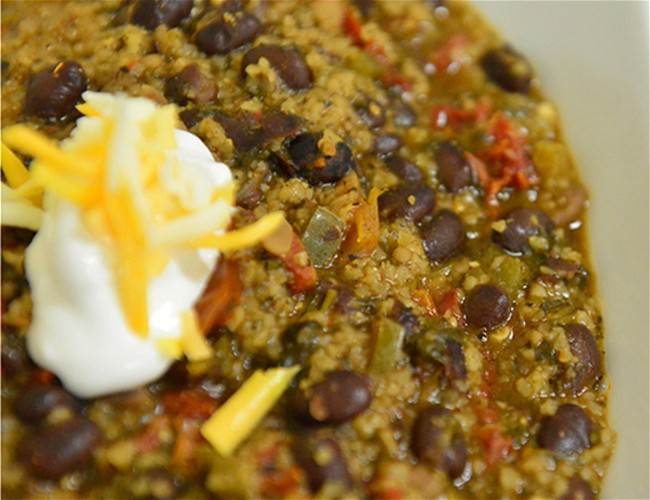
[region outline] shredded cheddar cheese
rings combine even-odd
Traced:
[[[201,428],[201,433],[222,456],[230,456],[243,440],[247,437],[283,394],[295,376],[300,370],[300,366],[295,366],[288,368],[275,368],[265,371],[257,370],[210,418]]]
[[[182,357],[183,353],[182,346],[179,338],[172,337],[164,337],[156,339],[156,346],[160,352],[170,358],[178,360]]]
[[[180,345],[188,360],[192,362],[207,360],[212,356],[213,352],[200,329],[196,313],[193,309],[184,312],[181,316],[181,332]]]
[[[206,235],[192,244],[199,248],[214,248],[223,251],[229,251],[252,245],[262,240],[273,233],[284,219],[283,213],[277,212],[265,215],[250,225],[244,228],[226,233],[222,235]]]
[[[2,214],[1,216],[3,225],[20,226],[34,231],[39,230],[43,215],[43,211],[39,208],[31,203],[26,199],[16,194],[16,191],[2,182]]]
[[[2,160],[3,170],[7,179],[7,181],[10,187],[15,188],[29,180],[29,173],[27,169],[11,150],[2,142]]]
[[[180,167],[175,136],[176,110],[172,105],[159,107],[145,99],[86,92],[84,98],[86,102],[77,107],[84,114],[69,138],[58,144],[25,125],[9,126],[2,131],[2,169],[9,185],[3,185],[3,223],[38,229],[43,214],[37,198],[41,191],[74,204],[78,208],[85,226],[97,240],[108,247],[112,256],[117,290],[122,310],[130,330],[146,339],[149,327],[147,291],[149,281],[164,269],[170,251],[181,248],[209,248],[232,250],[255,244],[273,232],[283,219],[282,213],[270,213],[249,227],[223,234],[229,223],[236,192],[232,181],[216,186],[205,180],[205,173],[184,162]],[[193,358],[205,357],[209,348],[196,339],[200,332],[188,327],[180,343],[183,350]],[[29,171],[10,148],[34,158]],[[179,347],[162,341],[161,350],[176,358]]]

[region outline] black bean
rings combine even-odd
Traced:
[[[351,490],[353,484],[353,480],[348,468],[344,454],[337,442],[333,438],[315,439],[300,439],[293,442],[291,448],[294,459],[299,466],[304,470],[310,491],[315,494],[327,483],[339,483]]]
[[[87,88],[87,78],[82,67],[76,61],[64,61],[40,71],[30,79],[26,89],[25,102],[25,113],[30,116],[37,116],[42,118],[55,119],[63,118],[73,112],[76,105],[81,99],[81,95]]]
[[[262,117],[260,124],[261,129],[263,132],[262,137],[265,144],[272,140],[286,137],[293,134],[299,129],[300,123],[300,119],[298,116],[279,112],[269,112]]]
[[[564,404],[559,407],[554,415],[550,417],[545,417],[542,419],[537,439],[539,446],[552,452],[561,457],[567,457],[574,453],[580,453],[583,449],[591,447],[591,442],[590,435],[594,428],[594,424],[583,409],[573,404]]]
[[[576,475],[569,480],[567,491],[560,497],[560,500],[594,500],[595,496],[591,488],[587,482],[579,476]]]
[[[199,110],[194,108],[190,109],[185,109],[179,113],[179,117],[184,124],[188,130],[200,122],[203,118]]]
[[[334,284],[330,282],[323,281],[318,283],[317,288],[317,293],[324,297],[331,289],[334,293],[334,300],[330,307],[335,311],[343,315],[348,315],[359,310],[358,302],[353,291],[343,284]]]
[[[349,288],[343,285],[334,285],[330,288],[336,292],[336,296],[333,305],[332,303],[333,310],[342,315],[349,315],[359,310],[359,307],[354,292]]]
[[[9,333],[9,327],[3,324],[2,331],[1,353],[2,353],[0,366],[3,380],[8,380],[26,373],[30,365],[30,360],[27,354],[24,341],[19,334],[13,335]],[[7,300],[6,293],[5,279],[7,271],[10,267],[3,259],[2,264],[3,291],[2,297],[3,301]]]
[[[262,23],[254,15],[244,12],[240,12],[230,16],[226,19],[222,17],[203,26],[196,32],[194,42],[201,51],[208,55],[223,55],[227,54],[233,50],[251,42],[258,36],[262,29]]]
[[[450,192],[455,193],[471,185],[472,181],[472,170],[461,148],[449,141],[445,141],[439,144],[435,157],[437,166],[437,174],[439,182]]]
[[[254,210],[261,202],[264,195],[261,189],[261,185],[255,183],[255,179],[250,179],[247,183],[242,185],[241,189],[237,192],[236,202],[237,206],[241,207],[247,210]]]
[[[284,366],[290,366],[297,365],[306,366],[310,356],[319,343],[320,339],[323,334],[323,327],[316,321],[311,320],[292,324],[286,328],[282,336]]]
[[[381,134],[375,137],[372,146],[372,151],[376,154],[380,156],[385,156],[395,152],[402,146],[402,142],[399,136],[395,134],[389,133],[384,133],[386,134]]]
[[[384,107],[375,100],[369,100],[361,104],[355,104],[355,109],[366,125],[371,129],[379,129],[385,124],[386,118],[386,113]]]
[[[419,329],[420,325],[419,319],[412,309],[406,306],[401,302],[396,299],[394,305],[390,313],[390,318],[397,322],[405,329],[407,341]]]
[[[401,180],[408,181],[423,181],[424,175],[418,166],[408,160],[399,156],[390,156],[384,160],[389,170],[399,177]]]
[[[2,355],[1,362],[2,378],[6,380],[11,379],[24,372],[24,368],[27,367],[27,357],[18,351],[11,351],[11,352],[3,350]]]
[[[93,451],[102,438],[101,432],[95,423],[84,417],[74,417],[38,430],[28,435],[18,444],[17,451],[18,459],[25,464],[28,470],[35,476],[46,479],[56,479],[81,467],[91,458]]]
[[[586,190],[582,186],[575,184],[571,184],[566,188],[562,194],[562,198],[564,198],[564,203],[556,208],[551,214],[554,222],[557,226],[571,226],[574,222],[579,222],[583,212],[588,202]]]
[[[421,366],[426,370],[435,369],[442,365],[446,378],[461,390],[466,390],[465,384],[457,384],[467,379],[467,370],[463,345],[457,339],[466,334],[460,329],[447,328],[444,324],[427,324],[410,338],[408,348],[414,366]]]
[[[257,63],[261,57],[266,59],[282,80],[288,87],[294,90],[302,90],[311,87],[313,80],[313,74],[311,70],[300,53],[296,49],[283,47],[273,44],[262,44],[249,50],[245,55],[242,62],[242,72],[245,74],[244,70],[248,65]]]
[[[481,59],[481,66],[489,79],[508,92],[513,92],[525,94],[529,91],[532,78],[532,69],[528,61],[520,54],[511,47],[506,45],[486,52]]]
[[[239,152],[248,152],[256,148],[261,148],[272,140],[293,135],[300,127],[300,119],[294,115],[271,111],[260,117],[251,113],[243,113],[234,118],[218,112],[213,115],[214,119],[221,124],[226,134],[233,142]]]
[[[512,255],[516,256],[531,253],[531,248],[529,242],[529,237],[539,236],[544,237],[549,235],[554,230],[554,224],[550,217],[543,212],[535,209],[522,207],[515,209],[509,213],[505,219],[506,225],[505,230],[501,231],[492,230],[492,240],[499,245]]]
[[[254,167],[248,170],[248,179],[243,181],[240,188],[237,193],[236,200],[237,205],[248,210],[253,210],[260,204],[264,197],[263,185],[269,181],[271,177],[271,173],[268,162],[260,162]]]
[[[575,395],[579,394],[596,380],[601,373],[601,357],[599,349],[592,333],[586,326],[575,323],[564,326],[566,336],[573,354],[577,359],[576,363],[571,365],[574,374],[569,383],[573,390]]]
[[[183,361],[175,361],[169,368],[160,382],[164,384],[167,389],[169,388],[180,389],[185,387],[190,382],[190,375],[187,370],[187,364]]]
[[[444,357],[445,371],[446,376],[451,380],[467,380],[467,371],[464,352],[462,345],[455,340],[448,338],[445,341],[447,352]]]
[[[2,243],[2,248],[12,248],[18,246],[25,246],[29,245],[35,236],[35,232],[31,230],[22,228],[7,226],[2,226],[0,240]],[[3,260],[3,264],[0,268],[0,271],[4,271],[6,266]]]
[[[131,16],[132,23],[143,27],[151,32],[159,25],[164,24],[171,28],[178,26],[190,13],[193,7],[193,0],[137,0]]]
[[[225,0],[217,6],[217,10],[222,14],[227,13],[235,14],[240,11],[243,11],[244,7],[242,0]]]
[[[419,461],[427,463],[435,468],[444,472],[452,479],[459,477],[465,469],[468,454],[464,439],[459,425],[450,411],[440,406],[436,405],[424,409],[419,412],[413,425],[411,445],[412,450]]]
[[[574,262],[568,261],[557,256],[550,256],[546,262],[546,266],[550,268],[553,272],[553,278],[562,279],[571,285],[577,286],[581,289],[585,289],[587,287],[590,277],[589,271],[582,265]]]
[[[307,423],[332,424],[340,424],[351,420],[368,408],[372,399],[368,377],[360,372],[341,370],[329,372],[323,381],[303,391],[297,391],[294,401],[294,408],[299,418]]]
[[[510,301],[505,291],[493,284],[483,284],[475,287],[468,294],[463,304],[463,310],[467,324],[472,327],[491,330],[502,324],[508,319],[510,312]]]
[[[69,393],[64,389],[58,386],[45,384],[35,384],[29,386],[21,391],[15,402],[14,410],[16,414],[23,422],[31,424],[37,424],[44,420],[48,415],[52,411],[56,408],[67,408],[75,412],[79,409],[79,402]]]
[[[379,210],[382,217],[391,220],[401,217],[417,222],[421,220],[427,215],[431,213],[435,207],[436,199],[435,191],[428,185],[423,182],[409,181],[398,185],[386,191],[379,196],[378,201]]]
[[[166,80],[165,84],[164,93],[166,98],[180,105],[185,105],[189,101],[199,104],[212,104],[217,100],[218,88],[215,80],[203,74],[197,66],[193,64],[189,64],[176,74]]]
[[[409,128],[415,126],[417,123],[417,116],[414,110],[406,103],[400,99],[397,99],[392,102],[392,109],[394,113],[393,121],[395,125],[400,128]]]
[[[304,179],[312,186],[337,182],[356,166],[350,148],[342,142],[336,144],[334,156],[324,156],[318,147],[318,143],[323,135],[319,133],[303,133],[290,140],[286,148],[288,155],[288,161],[285,165],[288,174],[293,177],[297,176]]]
[[[319,159],[321,155],[318,145],[319,140],[323,137],[321,133],[303,133],[290,140],[287,146],[287,150],[292,164],[298,169],[296,173],[305,170]]]
[[[565,260],[558,256],[550,256],[546,262],[546,266],[553,270],[559,277],[571,279],[575,274],[581,270],[581,266],[577,263]]]
[[[431,261],[435,263],[439,263],[452,257],[460,250],[464,243],[466,238],[464,226],[460,217],[450,210],[441,210],[431,220],[424,222],[420,229],[420,233],[422,240],[422,244],[426,254]]]

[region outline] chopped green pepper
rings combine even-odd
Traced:
[[[530,278],[530,272],[526,263],[520,258],[509,256],[504,256],[494,271],[494,279],[505,289],[509,296],[514,298]]]
[[[325,208],[319,207],[314,212],[308,224],[302,237],[302,242],[314,266],[321,269],[329,267],[338,253],[344,238],[346,229],[346,223],[339,217]]]
[[[396,367],[405,357],[402,347],[405,335],[405,329],[399,324],[383,316],[379,321],[377,328],[373,352],[369,367],[369,371],[374,374],[383,374],[388,373]]]

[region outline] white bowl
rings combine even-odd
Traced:
[[[528,56],[536,70],[548,97],[557,103],[563,118],[566,137],[591,195],[590,226],[593,259],[598,277],[598,285],[603,301],[606,333],[607,365],[612,381],[610,408],[611,424],[618,434],[618,445],[605,484],[603,498],[650,498],[648,476],[649,410],[649,271],[648,234],[649,138],[649,22],[648,2],[573,2],[526,1],[508,2],[480,1],[475,4],[515,47]]]

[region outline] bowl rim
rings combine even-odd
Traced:
[[[604,485],[602,498],[650,498],[649,480],[650,396],[649,382],[650,280],[648,243],[650,239],[648,174],[650,170],[649,65],[649,2],[610,2],[483,1],[474,4],[518,50],[527,55],[536,69],[546,95],[557,104],[562,118],[565,137],[591,196],[588,230],[599,292],[602,299],[605,329],[606,364],[611,382],[609,418],[612,427],[618,435],[618,442]]]

